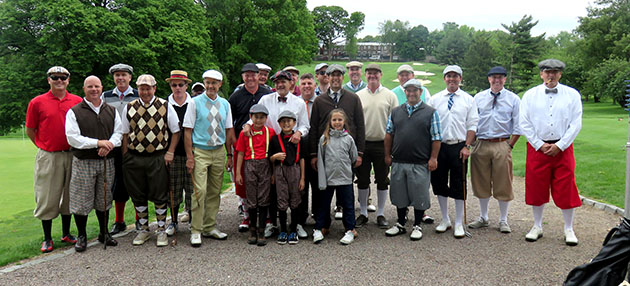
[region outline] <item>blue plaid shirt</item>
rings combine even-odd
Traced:
[[[430,132],[432,141],[441,141],[442,139],[440,123],[439,116],[436,109],[433,114],[431,121],[431,125]],[[409,115],[410,115],[417,109],[418,109],[423,102],[421,101],[414,106],[410,106],[406,101],[401,107],[406,107]],[[389,115],[386,130],[387,134],[393,134],[395,131],[395,127],[391,119],[391,115]]]

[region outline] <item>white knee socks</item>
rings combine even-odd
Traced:
[[[440,196],[438,194],[438,201],[439,203],[442,216],[442,221],[446,222],[450,222],[450,219],[448,215],[448,197]]]
[[[567,230],[572,230],[573,228],[574,211],[575,209],[573,208],[571,209],[563,209],[562,211],[564,219],[564,229]]]
[[[487,221],[488,219],[488,207],[490,198],[483,198],[485,199],[479,198],[480,210],[480,217]]]
[[[509,205],[509,201],[501,201],[499,200],[498,202],[500,210],[500,222],[506,222],[507,224],[508,209]]]
[[[367,218],[368,214],[368,209],[367,211],[369,193],[369,189],[358,189],[358,198],[360,206],[360,214],[366,216]]]
[[[386,189],[382,190],[377,190],[378,205],[377,212],[377,216],[383,216],[384,214],[384,209],[387,199],[388,190]],[[367,200],[366,202],[366,209],[367,207]]]
[[[464,200],[461,200],[455,199],[456,213],[455,225],[461,225],[463,221],[464,211]]]
[[[543,212],[544,208],[544,204],[540,206],[532,206],[534,219],[534,226],[536,226],[542,229]]]

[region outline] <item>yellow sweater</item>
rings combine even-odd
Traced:
[[[381,141],[385,139],[387,121],[394,107],[398,106],[398,100],[395,94],[387,88],[381,85],[374,93],[367,87],[357,92],[362,104],[365,121],[365,125],[366,141]]]

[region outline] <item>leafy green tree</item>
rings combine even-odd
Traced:
[[[435,49],[433,54],[439,62],[446,64],[457,64],[461,65],[465,53],[468,49],[474,30],[474,29],[465,25],[460,27],[457,23],[448,22],[443,24],[443,35],[439,41],[439,43]]]
[[[630,79],[630,61],[614,57],[605,60],[595,68],[590,70],[586,73],[589,80],[585,83],[584,93],[591,94],[598,94],[600,98],[609,98],[613,100],[613,104],[617,103],[622,107],[626,104],[625,99],[626,89],[624,80]]]
[[[544,33],[535,37],[531,36],[531,30],[539,21],[533,21],[533,16],[524,15],[518,23],[512,22],[512,25],[501,24],[508,32],[510,36],[510,42],[505,47],[509,57],[509,62],[506,67],[508,70],[508,80],[506,83],[508,89],[518,92],[522,91],[530,87],[534,81],[535,76],[538,72],[536,68],[537,60],[543,51],[544,43]]]
[[[373,36],[371,35],[367,35],[363,38],[358,39],[358,42],[381,42],[381,36],[379,35]]]
[[[623,59],[630,59],[630,27],[630,1],[626,0],[596,0],[593,6],[587,8],[587,16],[578,18],[580,23],[576,30],[579,35],[584,39],[584,47],[583,51],[587,57],[586,64],[593,66],[597,65],[604,60],[613,57],[617,57]]]
[[[462,62],[462,67],[465,75],[463,78],[464,86],[469,93],[474,94],[480,91],[488,88],[487,72],[496,64],[493,62],[494,56],[494,52],[490,44],[490,40],[491,34],[484,31],[476,32]]]
[[[387,20],[387,21],[379,23],[379,29],[381,37],[381,42],[385,44],[391,45],[390,54],[390,62],[393,58],[393,54],[398,52],[398,48],[397,43],[400,43],[406,36],[409,29],[409,21],[404,21],[396,20],[392,22],[391,20]]]
[[[329,59],[332,58],[332,49],[334,41],[343,37],[346,30],[346,25],[348,14],[348,12],[341,7],[337,6],[318,6],[313,9],[312,13],[313,23],[316,35],[322,45],[328,52]]]
[[[405,37],[400,38],[397,44],[399,53],[402,58],[408,60],[424,60],[426,56],[426,48],[428,40],[429,35],[429,31],[424,25],[419,25],[412,28],[407,32]]]
[[[345,49],[350,58],[355,58],[357,55],[357,51],[358,51],[356,34],[362,30],[363,28],[365,16],[362,12],[353,12],[350,16],[346,21],[344,35],[345,33],[346,44]]]

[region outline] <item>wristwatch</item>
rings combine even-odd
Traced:
[[[471,145],[465,145],[465,149],[466,148],[469,150],[471,150]]]

